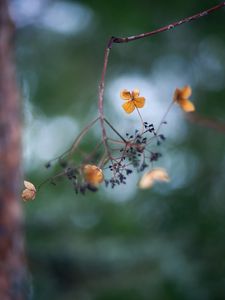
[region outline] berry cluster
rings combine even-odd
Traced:
[[[58,165],[64,170],[49,180],[53,184],[55,184],[57,178],[63,176],[67,178],[72,185],[76,194],[80,193],[85,195],[86,191],[96,192],[100,183],[104,182],[106,187],[114,188],[116,186],[125,185],[129,175],[135,171],[138,172],[143,172],[163,155],[158,151],[154,151],[154,146],[160,146],[163,141],[165,141],[165,137],[163,134],[159,134],[152,123],[143,122],[141,130],[135,129],[133,134],[129,133],[126,133],[125,138],[117,142],[122,146],[116,150],[110,147],[110,154],[106,159],[102,159],[100,165],[98,166],[94,164],[86,164],[83,160],[78,166],[72,159],[71,155],[63,155],[57,158]],[[105,178],[102,171],[108,169],[110,174],[109,178]],[[46,168],[51,168],[51,162],[47,162]],[[93,153],[94,156],[91,158],[92,162],[98,153]],[[120,138],[122,137],[119,133]],[[117,155],[115,156],[115,151]]]

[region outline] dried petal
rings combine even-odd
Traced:
[[[193,112],[195,110],[195,106],[194,105],[188,98],[191,96],[192,90],[190,86],[187,85],[180,89],[177,88],[174,93],[173,100],[179,104],[182,109],[186,112]]]
[[[24,181],[24,185],[26,189],[27,188],[29,190],[35,191],[36,193],[36,188],[35,187],[32,183],[28,181]]]
[[[190,86],[188,85],[184,86],[181,90],[181,97],[187,99],[191,96],[192,92],[192,90]]]
[[[191,112],[195,111],[195,107],[194,105],[190,100],[186,99],[182,99],[179,103],[180,107],[186,112]]]
[[[37,194],[33,191],[26,189],[24,191],[23,189],[22,196],[21,194],[23,200],[25,201],[34,200],[36,195]]]
[[[134,89],[132,92],[132,98],[134,99],[138,97],[139,97],[140,92],[139,89]]]
[[[133,101],[136,107],[138,108],[142,108],[144,106],[145,102],[145,98],[143,97],[138,97],[133,100]]]
[[[135,89],[131,92],[125,89],[120,92],[120,96],[122,99],[128,101],[122,105],[122,106],[126,113],[130,114],[131,113],[136,109],[134,108],[141,108],[144,106],[145,102],[145,98],[143,97],[139,97],[140,92],[139,91],[138,89]]]
[[[181,90],[177,88],[176,89],[173,96],[173,100],[178,103],[179,103],[179,102],[181,98]]]
[[[131,94],[128,90],[125,89],[121,91],[120,94],[121,99],[126,100],[131,100],[132,99]]]
[[[151,188],[155,182],[156,181],[162,181],[167,182],[170,180],[168,174],[166,170],[161,168],[156,168],[144,174],[140,180],[138,186],[140,187],[138,188],[144,189]]]
[[[34,185],[30,182],[28,181],[24,181],[24,184],[25,188],[22,192],[22,195],[21,196],[24,201],[34,200],[36,195],[36,189]]]
[[[127,101],[127,102],[122,105],[122,106],[125,111],[125,112],[129,114],[133,112],[135,108],[135,106],[133,102],[134,101]]]

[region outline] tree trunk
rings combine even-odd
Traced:
[[[19,193],[21,178],[20,172],[21,150],[20,144],[21,136],[20,111],[19,95],[16,80],[15,68],[13,61],[13,46],[12,41],[14,32],[14,28],[9,16],[7,0],[0,0],[0,300],[8,300],[27,299],[24,291],[26,290],[26,272],[24,251],[22,225],[22,217]]]

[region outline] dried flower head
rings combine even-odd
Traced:
[[[104,179],[104,175],[102,170],[98,167],[96,165],[86,164],[83,168],[83,173],[85,181],[89,184],[93,186],[97,186],[101,183],[102,183]]]
[[[170,180],[168,174],[166,170],[161,168],[156,168],[144,174],[140,180],[138,186],[140,187],[138,188],[144,189],[151,188],[155,182],[156,181],[162,181],[167,182]]]
[[[122,106],[125,111],[125,112],[129,114],[133,112],[135,108],[141,108],[144,106],[145,102],[145,98],[143,97],[139,97],[139,95],[140,93],[138,89],[135,89],[131,92],[125,89],[121,91],[120,94],[121,99],[125,100],[126,101]]]
[[[31,182],[25,181],[24,182],[25,189],[23,191],[21,196],[24,201],[34,200],[36,195],[36,189],[34,185]]]
[[[180,89],[177,88],[174,93],[173,100],[180,105],[181,108],[186,112],[191,112],[195,111],[195,107],[193,103],[189,100],[190,95],[191,97],[192,91],[192,90],[190,86],[187,85]]]

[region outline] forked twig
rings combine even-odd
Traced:
[[[110,51],[114,43],[126,43],[130,42],[155,35],[159,33],[173,29],[178,26],[201,18],[206,16],[220,9],[225,6],[225,0],[219,4],[208,9],[200,12],[196,14],[185,18],[167,25],[155,30],[149,32],[143,33],[137,35],[125,37],[121,38],[122,37],[114,37],[112,36],[109,40],[105,49],[103,66],[101,78],[99,86],[98,102],[98,106],[100,123],[102,130],[102,137],[104,146],[106,150],[110,156],[110,150],[108,146],[107,140],[107,136],[104,121],[104,113],[103,108],[104,94],[105,78],[108,64]]]

